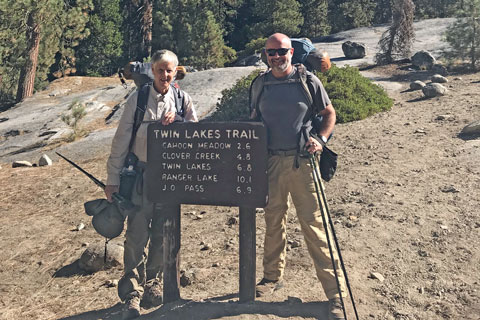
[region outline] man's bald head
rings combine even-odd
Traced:
[[[268,63],[272,70],[273,75],[278,78],[283,77],[291,73],[293,68],[291,62],[292,56],[294,51],[292,47],[290,38],[284,34],[280,33],[273,34],[267,39],[265,47],[265,51],[267,58]]]
[[[266,48],[272,47],[273,48],[291,48],[291,41],[289,37],[284,34],[280,33],[277,33],[273,34],[267,39],[266,44]]]

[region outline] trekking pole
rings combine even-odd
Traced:
[[[345,280],[347,287],[349,293],[356,318],[358,320],[359,318],[353,294],[347,274],[337,237],[335,232],[333,222],[329,210],[326,197],[322,180],[314,157],[313,155],[310,157],[313,168],[316,186],[318,182],[320,189],[326,214],[328,218],[329,226],[330,226],[337,251],[342,270],[344,274]],[[320,204],[320,196],[316,187],[317,191],[317,196],[319,199]],[[343,304],[343,298],[342,300],[342,306]],[[323,212],[322,217],[323,219]]]
[[[312,171],[315,188],[318,202],[321,209],[321,214],[322,220],[324,227],[327,240],[328,247],[333,268],[337,287],[340,299],[345,320],[347,320],[346,310],[345,305],[343,298],[337,269],[335,265],[335,258],[333,252],[331,241],[329,234],[328,226],[326,217],[323,208],[326,208],[323,204],[322,198],[320,197],[320,193],[319,189],[322,187],[319,184],[319,180],[317,176],[317,173],[315,165],[315,160],[316,160],[314,155],[310,155],[309,159],[312,167]]]

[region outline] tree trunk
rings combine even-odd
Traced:
[[[37,13],[33,11],[29,13],[27,21],[27,28],[26,33],[27,45],[26,60],[20,72],[16,98],[17,103],[25,99],[25,98],[33,95],[35,77],[38,60],[40,37],[40,25],[37,19]]]
[[[472,39],[471,56],[471,66],[473,71],[476,72],[476,57],[477,45],[479,44],[476,44],[477,34],[477,22],[475,17],[473,20],[473,35]]]
[[[142,19],[143,39],[142,45],[143,47],[142,49],[144,57],[150,57],[152,52],[152,35],[153,17],[153,13],[152,0],[144,0],[144,11]]]

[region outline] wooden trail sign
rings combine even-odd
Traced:
[[[260,123],[205,123],[175,123],[165,126],[155,123],[148,126],[147,196],[150,201],[158,203],[166,202],[171,203],[214,205],[264,207],[267,201],[268,188],[267,171],[267,165],[266,128]]]
[[[268,199],[267,154],[267,141],[266,128],[260,123],[241,122],[235,123],[204,123],[174,123],[167,126],[156,123],[149,124],[147,140],[147,168],[146,173],[147,197],[151,202],[169,204],[168,206],[155,206],[156,214],[165,216],[164,233],[164,287],[163,298],[165,303],[180,299],[179,285],[180,213],[180,204],[193,204],[239,206],[240,221],[239,262],[239,302],[255,301],[256,242],[255,233],[256,229],[255,208],[265,206]]]

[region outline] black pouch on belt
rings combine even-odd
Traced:
[[[334,175],[337,167],[337,158],[338,158],[337,154],[330,149],[323,145],[323,149],[320,158],[320,171],[322,179],[326,181],[330,181]]]
[[[133,190],[135,186],[137,175],[137,166],[138,158],[133,152],[129,152],[125,159],[124,166],[120,173],[120,181],[119,194],[125,198],[131,201]]]
[[[333,177],[335,173],[337,167],[337,163],[338,155],[330,149],[323,143],[322,152],[320,158],[319,163],[321,178],[326,181],[330,181]],[[308,140],[307,128],[305,125],[301,127],[305,142]],[[319,138],[313,137],[317,139]]]

